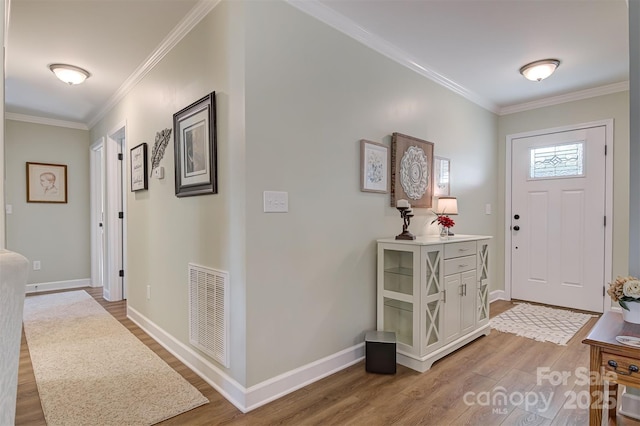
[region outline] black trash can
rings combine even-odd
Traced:
[[[368,331],[365,336],[365,361],[366,371],[371,373],[386,374],[396,374],[396,337],[395,332],[377,331]]]

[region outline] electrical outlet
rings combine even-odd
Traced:
[[[37,270],[36,271],[41,269],[41,262],[39,261],[33,261],[33,270]]]
[[[150,300],[151,295],[150,291],[151,293],[151,286],[149,285],[147,285],[147,300]]]

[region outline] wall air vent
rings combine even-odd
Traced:
[[[189,335],[190,343],[224,366],[229,368],[229,332],[228,308],[229,300],[229,273],[203,267],[189,263],[188,267],[189,277]]]

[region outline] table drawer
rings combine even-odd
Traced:
[[[604,352],[602,354],[602,365],[604,372],[604,380],[609,381],[609,380],[622,383],[623,384],[635,384],[640,386],[640,359],[628,357],[621,355]]]
[[[473,241],[466,242],[450,243],[444,245],[444,259],[456,258],[457,257],[472,255],[476,254],[476,243],[477,242]]]
[[[444,274],[445,276],[453,274],[472,270],[476,269],[476,254],[471,256],[466,256],[450,259],[444,260]]]

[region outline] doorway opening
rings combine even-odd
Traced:
[[[91,186],[92,244],[92,284],[97,287],[102,283],[104,298],[109,301],[117,301],[125,299],[127,294],[125,271],[126,267],[126,204],[124,199],[126,180],[125,172],[126,168],[126,157],[123,153],[126,142],[126,125],[122,123],[91,147],[91,174],[92,182]]]

